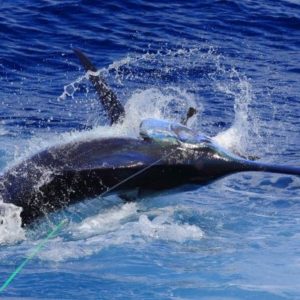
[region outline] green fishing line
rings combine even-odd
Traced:
[[[54,236],[56,232],[58,232],[61,228],[66,222],[68,220],[63,220],[52,230],[51,230],[45,238],[45,239],[40,242],[34,249],[32,253],[21,263],[3,284],[0,289],[0,293],[4,291],[6,289],[16,276],[32,258],[38,254],[47,242],[48,240]]]

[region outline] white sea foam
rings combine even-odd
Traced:
[[[21,219],[20,214],[22,210],[23,209],[12,204],[8,204],[6,203],[0,202],[0,245],[3,244],[10,244],[24,239],[25,237],[25,232],[23,228],[21,228]]]
[[[47,250],[40,253],[39,257],[46,260],[57,261],[72,259],[94,254],[106,247],[127,244],[131,244],[148,243],[155,240],[170,241],[181,243],[192,240],[201,240],[204,235],[203,231],[198,227],[194,225],[180,223],[175,219],[174,214],[178,208],[176,207],[168,207],[158,210],[140,213],[136,203],[125,204],[121,207],[113,208],[97,215],[86,219],[78,224],[71,224],[68,229],[72,234],[73,240],[63,241],[60,237],[50,241],[47,246]]]

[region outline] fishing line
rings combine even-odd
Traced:
[[[67,221],[68,220],[64,219],[57,225],[55,227],[52,231],[50,231],[46,237],[37,245],[29,256],[21,263],[3,284],[0,289],[0,293],[4,291],[6,289],[16,276],[34,256],[36,256],[38,252],[42,249],[50,238],[52,238]]]
[[[159,159],[155,161],[151,164],[144,168],[131,175],[115,185],[110,188],[101,194],[100,197],[104,197],[102,196],[110,192],[124,183],[137,176],[149,169],[164,159],[165,159],[172,155],[178,149],[176,148],[165,155],[163,156]]]
[[[32,252],[15,270],[8,278],[3,284],[0,288],[0,293],[4,291],[10,284],[14,279],[18,273],[20,273],[27,263],[35,257],[42,249],[48,241],[50,239],[61,229],[63,225],[67,223],[67,219],[64,219],[52,229],[44,239],[36,246]],[[144,168],[131,175],[120,182],[116,184],[102,193],[99,197],[103,197],[105,195],[118,187],[124,183],[128,181],[141,174],[160,162],[161,161],[169,157],[179,149],[177,148],[176,148],[171,151],[157,160],[152,163]]]

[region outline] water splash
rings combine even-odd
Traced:
[[[139,206],[135,203],[130,203],[119,207],[110,209],[95,216],[87,218],[78,224],[72,224],[67,230],[71,231],[73,236],[72,240],[65,241],[61,238],[57,238],[48,243],[47,250],[39,255],[40,259],[55,261],[62,261],[91,255],[97,253],[106,247],[115,246],[126,244],[128,245],[133,244],[135,245],[149,243],[156,240],[167,241],[171,241],[181,243],[192,240],[197,241],[202,239],[204,235],[203,231],[197,226],[178,222],[175,218],[176,211],[181,208],[175,207],[168,207],[158,210],[150,210],[146,212],[139,212]]]
[[[224,101],[229,97],[233,98],[234,113],[232,126],[227,130],[217,134],[216,140],[225,147],[243,154],[250,153],[256,150],[256,146],[261,142],[259,133],[261,124],[252,107],[256,99],[249,79],[227,63],[225,58],[212,47],[195,47],[188,49],[184,48],[176,49],[164,49],[154,52],[147,51],[143,54],[131,54],[120,60],[114,62],[106,68],[102,68],[95,74],[100,74],[119,89],[127,100],[125,106],[128,117],[124,123],[124,128],[131,132],[130,128],[137,128],[140,121],[147,117],[168,119],[179,122],[186,113],[189,106],[197,107],[198,115],[188,126],[200,129],[202,128],[201,114],[204,109],[205,101],[201,97],[209,91],[215,91],[224,95]],[[80,83],[88,79],[88,72],[64,88],[64,93],[59,97],[64,98],[68,96],[74,97]],[[206,127],[203,133],[207,133]]]
[[[0,245],[3,244],[10,244],[25,239],[25,231],[21,226],[21,219],[20,214],[22,210],[23,209],[12,204],[9,204],[1,202],[0,205]]]
[[[225,94],[234,98],[234,120],[230,128],[217,134],[213,139],[224,147],[243,155],[247,155],[249,153],[255,153],[258,149],[257,145],[260,143],[260,137],[259,133],[260,129],[260,121],[251,107],[251,106],[255,99],[251,84],[247,77],[242,75],[236,70],[233,68],[230,72],[230,81],[220,81],[216,82],[217,89]]]
[[[139,133],[139,126],[142,120],[149,118],[163,119],[177,122],[181,121],[183,114],[182,112],[187,112],[189,107],[193,107],[197,106],[194,97],[186,91],[175,87],[169,87],[163,90],[155,88],[137,91],[131,96],[125,106],[126,116],[123,125],[127,132],[133,131],[137,137]],[[196,122],[193,118],[192,122]]]

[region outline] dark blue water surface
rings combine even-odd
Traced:
[[[2,172],[11,165],[54,143],[103,134],[137,135],[138,122],[145,117],[157,117],[179,121],[189,105],[197,105],[199,113],[190,125],[216,138],[222,144],[243,154],[258,156],[262,161],[300,165],[300,2],[296,0],[263,0],[142,1],[17,0],[0,2],[0,166]],[[98,198],[72,207],[66,211],[55,213],[51,221],[46,220],[25,231],[13,224],[13,217],[6,216],[3,223],[12,223],[9,228],[0,229],[0,285],[57,223],[65,217],[70,220],[28,264],[3,293],[1,299],[271,299],[300,299],[300,179],[294,176],[247,173],[233,175],[206,186],[192,189],[182,188],[133,203],[124,204],[114,195],[105,200]],[[81,48],[94,61],[128,110],[128,115],[124,127],[110,131],[103,128],[107,120],[88,81],[82,77],[84,73],[72,51],[73,48]]]

